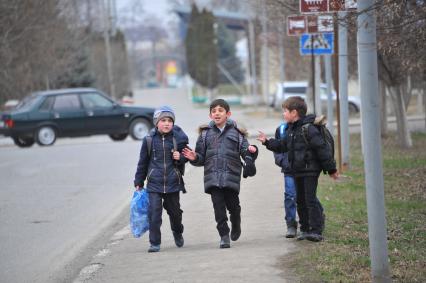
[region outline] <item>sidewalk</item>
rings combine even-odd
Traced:
[[[175,246],[167,214],[163,212],[162,239],[161,251],[157,253],[146,253],[149,246],[148,233],[137,239],[133,238],[127,225],[112,237],[106,247],[93,257],[91,264],[85,268],[74,282],[203,282],[294,282],[291,272],[287,270],[284,261],[289,253],[296,250],[296,240],[284,238],[285,230],[283,204],[283,180],[279,168],[274,165],[272,154],[261,149],[265,153],[259,155],[257,162],[258,174],[253,178],[243,179],[240,197],[242,212],[242,234],[238,242],[231,242],[231,249],[219,249],[219,236],[217,232],[210,196],[203,192],[203,168],[198,168],[188,165],[185,177],[188,194],[181,194],[181,204],[184,212],[183,217],[185,245],[182,249]],[[313,243],[305,242],[301,245],[309,245]]]

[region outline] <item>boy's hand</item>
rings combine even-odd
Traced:
[[[259,134],[257,138],[258,142],[259,141],[263,144],[266,142],[267,138],[265,134],[261,131],[257,131],[259,132]]]
[[[250,145],[248,148],[249,152],[251,153],[255,153],[257,150],[258,149],[254,146]]]
[[[173,151],[173,159],[175,160],[179,160],[180,158],[180,153],[177,151]]]
[[[193,150],[189,148],[185,147],[182,151],[183,156],[188,159],[188,160],[193,161],[196,159],[196,154],[195,150]]]
[[[331,174],[330,173],[330,177],[334,179],[335,180],[337,180],[339,178],[339,174],[337,170],[335,173]]]

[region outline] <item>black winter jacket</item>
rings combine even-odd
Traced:
[[[181,152],[184,147],[188,145],[188,138],[181,128],[175,125],[174,124],[173,130],[166,134],[160,134],[156,128],[150,131],[150,136],[152,137],[151,152],[149,156],[146,138],[145,136],[141,147],[139,160],[135,176],[134,185],[142,187],[146,179],[146,187],[148,192],[167,193],[171,193],[179,191],[185,192],[184,182],[180,172],[177,168],[177,163],[184,163],[187,161],[182,154],[180,160],[173,160],[172,153],[174,148],[173,141],[173,135],[175,138],[178,152]]]
[[[332,156],[330,151],[327,147],[326,142],[318,129],[312,125],[315,119],[315,115],[308,115],[293,123],[289,123],[289,126],[286,132],[286,136],[283,140],[270,139],[265,142],[267,149],[276,152],[288,152],[288,159],[291,171],[295,177],[302,176],[317,176],[323,170],[331,174],[337,171],[336,168],[336,163]],[[308,145],[303,136],[302,127],[305,124],[310,124],[307,133]]]
[[[241,179],[242,165],[240,157],[245,158],[249,144],[245,136],[247,133],[239,129],[234,121],[228,120],[222,133],[212,121],[209,125],[200,127],[200,135],[196,143],[196,152],[197,156],[195,160],[190,162],[195,166],[204,166],[204,182],[205,192],[210,194],[210,189],[214,187],[222,189],[230,189],[238,193],[240,190],[240,183]],[[205,131],[205,138],[203,138],[203,131]]]

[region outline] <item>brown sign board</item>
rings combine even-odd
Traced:
[[[349,11],[357,9],[357,0],[299,0],[300,12],[303,13],[309,13],[313,14],[318,13],[323,13],[343,11]]]
[[[313,13],[328,12],[328,0],[300,0],[300,12],[303,13]]]
[[[297,36],[301,34],[306,33],[307,28],[306,25],[306,21],[305,16],[301,15],[289,15],[287,18],[287,35],[290,36]]]
[[[352,10],[357,9],[357,0],[327,0],[329,1],[328,10],[331,12],[344,11],[348,11]]]
[[[292,15],[287,17],[287,35],[292,36],[298,36],[304,33],[312,34],[330,32],[334,31],[333,19],[333,15],[308,15],[304,16],[296,15]]]

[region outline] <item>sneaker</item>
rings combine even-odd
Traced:
[[[160,251],[160,245],[151,245],[149,249],[148,250],[149,253],[158,252]]]
[[[184,240],[182,234],[183,233],[177,233],[173,232],[174,239],[176,246],[180,248],[181,247],[184,245]]]
[[[226,248],[230,248],[230,240],[229,235],[225,235],[221,237],[220,246],[221,249]]]
[[[237,241],[239,238],[241,234],[241,226],[239,225],[235,225],[235,227],[232,227],[231,234],[231,240],[233,241]]]
[[[323,236],[319,234],[315,233],[309,233],[306,235],[306,239],[313,242],[319,242],[323,240]]]
[[[288,228],[287,226],[287,232],[285,236],[287,238],[295,238],[297,233],[297,228],[293,226],[289,226]]]
[[[297,239],[298,241],[303,240],[305,240],[308,234],[308,233],[304,231],[300,231],[300,233],[297,237]]]

